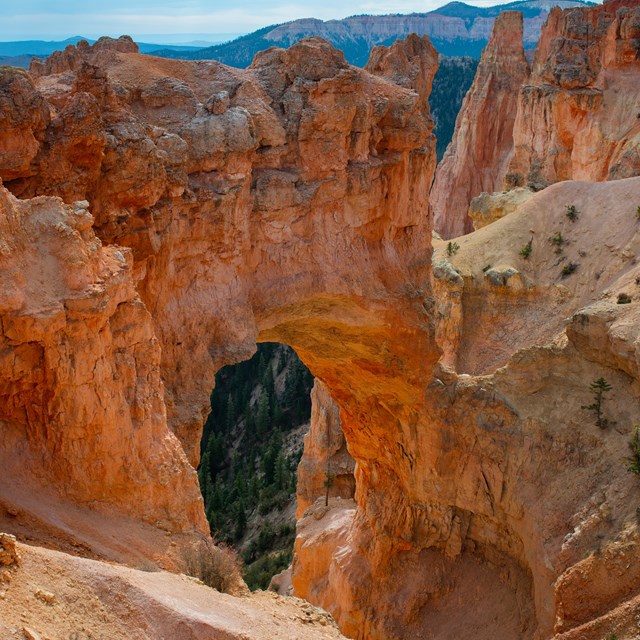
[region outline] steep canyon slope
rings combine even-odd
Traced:
[[[636,571],[638,482],[622,464],[635,423],[640,422],[636,295],[640,177],[602,183],[561,182],[535,195],[517,212],[460,240],[456,251],[431,236],[428,189],[436,166],[427,99],[438,56],[426,38],[413,37],[374,53],[366,71],[348,66],[341,54],[319,38],[260,54],[248,70],[233,70],[214,62],[184,62],[141,56],[127,38],[71,48],[26,73],[2,72],[0,114],[6,142],[1,148],[3,268],[0,387],[1,463],[14,472],[0,488],[1,527],[87,547],[103,557],[115,557],[113,523],[128,520],[128,548],[162,561],[207,528],[193,468],[214,372],[225,364],[246,359],[259,340],[291,344],[321,383],[316,400],[330,411],[336,402],[348,450],[355,460],[355,499],[335,498],[327,510],[311,504],[300,524],[294,582],[296,593],[330,610],[346,635],[361,639],[432,638],[600,640],[604,633],[631,634],[640,586]],[[590,383],[600,376],[613,385],[604,410],[614,426],[602,431],[583,407],[591,401]],[[52,522],[38,503],[45,483],[54,501],[82,517]],[[549,238],[559,231],[566,240],[559,254]],[[569,203],[580,213],[575,223],[564,215]],[[616,304],[620,292],[632,298],[630,304]]]
[[[501,29],[496,21],[491,45],[485,51],[473,84],[459,114],[452,142],[438,168],[431,196],[437,230],[447,238],[469,232],[473,227],[467,212],[472,199],[482,193],[523,186],[538,190],[556,182],[569,179],[599,181],[640,175],[640,82],[640,6],[635,0],[624,2],[615,0],[596,7],[562,11],[554,7],[543,29],[530,74],[522,57],[521,37],[515,25]]]

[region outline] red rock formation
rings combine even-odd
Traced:
[[[45,130],[49,123],[49,112],[46,102],[40,93],[36,91],[32,79],[20,69],[5,66],[0,79],[0,128],[2,132],[0,139],[0,173],[6,181],[24,175],[28,175],[32,172],[31,164],[40,149]]]
[[[638,42],[640,38],[640,3],[636,0],[615,0],[594,7],[564,11],[554,8],[545,24],[534,60],[531,77],[519,94],[518,112],[514,128],[514,156],[509,168],[511,184],[528,182],[539,188],[561,180],[608,180],[638,175],[640,170],[640,96]]]
[[[332,399],[327,388],[320,380],[316,380],[311,394],[312,406],[310,430],[304,439],[304,452],[298,468],[297,491],[297,506],[296,517],[299,519],[310,505],[318,498],[337,497],[348,499],[353,498],[355,493],[354,462],[347,449],[341,424],[338,405]]]
[[[214,371],[225,363],[241,360],[253,351],[256,339],[292,344],[341,402],[355,432],[366,415],[368,421],[419,398],[411,390],[439,356],[422,302],[429,279],[428,224],[420,213],[427,208],[427,188],[435,165],[429,119],[422,96],[347,65],[341,54],[320,40],[311,40],[286,50],[270,50],[259,55],[249,71],[232,70],[213,62],[191,63],[151,58],[126,51],[117,42],[80,48],[38,68],[37,87],[53,116],[32,166],[11,174],[7,186],[22,198],[54,193],[69,202],[85,197],[95,218],[93,226],[101,241],[131,248],[127,272],[131,288],[123,300],[112,294],[94,325],[99,327],[136,295],[142,300],[124,335],[133,343],[116,347],[133,371],[137,366],[127,350],[142,354],[136,332],[146,335],[153,352],[143,355],[152,377],[150,412],[138,411],[134,390],[129,410],[116,400],[103,407],[77,393],[76,384],[62,380],[57,403],[63,425],[69,416],[88,416],[105,427],[94,430],[107,447],[106,425],[122,438],[123,453],[113,444],[114,459],[127,464],[95,466],[89,453],[85,464],[69,470],[54,453],[78,446],[73,429],[55,428],[56,449],[45,436],[28,441],[34,455],[48,458],[47,469],[31,471],[62,492],[73,485],[72,501],[120,513],[138,513],[151,520],[163,520],[178,509],[178,521],[202,523],[202,514],[164,504],[190,504],[197,496],[195,476],[181,460],[158,466],[147,441],[171,448],[175,443],[164,430],[164,413],[194,464]],[[14,381],[5,391],[1,419],[17,427],[28,419],[7,409],[17,404]],[[109,345],[96,346],[84,332],[76,358],[90,366]],[[29,400],[39,423],[54,419],[47,399],[53,385],[41,383],[46,398]],[[427,40],[414,40],[407,57],[430,59],[433,51]],[[98,370],[121,381],[123,394],[139,377],[113,373],[115,364]],[[122,496],[127,484],[122,475],[155,497]],[[436,66],[416,66],[430,76],[422,81],[414,74],[411,81],[428,88]],[[397,446],[388,434],[386,458],[393,464]],[[39,338],[25,330],[20,340],[41,346]],[[5,309],[9,318],[21,312],[20,300]],[[185,480],[142,479],[157,472]],[[105,380],[95,378],[95,385],[111,389]],[[414,281],[414,293],[407,296],[407,282]],[[76,285],[83,296],[89,282]],[[344,335],[336,352],[336,333]],[[388,387],[382,407],[379,393]],[[89,486],[99,482],[93,497]],[[365,454],[377,459],[376,449]]]
[[[465,98],[457,119],[453,137],[437,170],[430,198],[434,213],[434,227],[445,239],[471,232],[473,226],[467,212],[471,199],[483,192],[494,192],[501,188],[511,155],[513,142],[512,133],[516,110],[518,90],[529,74],[529,66],[524,55],[522,40],[523,19],[521,12],[507,11],[500,14],[495,21],[490,41],[483,53],[474,81]]]
[[[433,69],[437,69],[438,59],[438,53],[426,37],[421,38],[414,34],[410,34],[406,39],[397,41],[389,47],[379,46],[374,48],[364,69],[371,73],[388,79],[396,84],[413,90],[419,95],[421,109],[428,114],[428,99],[431,92],[433,77]]]
[[[154,333],[151,317],[135,290],[131,251],[121,247],[103,247],[94,234],[87,201],[65,206],[59,199],[42,197],[21,202],[0,186],[0,264],[3,276],[0,300],[2,331],[0,342],[0,462],[4,472],[0,500],[31,493],[46,503],[52,487],[70,505],[108,508],[125,517],[178,531],[207,530],[195,476],[176,437],[167,429],[160,370],[160,347]],[[52,509],[48,516],[62,528],[65,518]],[[175,491],[162,491],[159,487],[175,487]]]

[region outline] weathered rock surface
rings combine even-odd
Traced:
[[[316,380],[311,394],[312,406],[310,429],[304,439],[304,449],[302,458],[298,467],[297,492],[297,509],[296,516],[299,520],[308,507],[320,497],[340,497],[346,499],[353,499],[355,492],[354,461],[347,449],[339,413],[339,407],[332,398],[326,386],[320,380]]]
[[[426,391],[429,414],[425,427],[417,431],[411,487],[417,499],[405,501],[387,487],[378,495],[368,492],[365,509],[347,513],[338,504],[327,510],[321,501],[309,510],[300,522],[293,576],[295,592],[318,602],[334,614],[347,634],[360,638],[419,637],[428,630],[437,638],[490,637],[513,638],[600,638],[605,630],[630,629],[639,585],[633,573],[615,567],[632,566],[637,532],[634,496],[638,480],[627,473],[622,461],[638,418],[636,288],[640,274],[633,258],[640,251],[635,202],[640,201],[640,178],[606,183],[561,183],[533,196],[509,216],[457,240],[460,248],[449,257],[445,241],[435,240],[434,263],[437,337],[444,350],[443,365]],[[590,382],[602,375],[614,386],[605,411],[617,427],[603,432],[583,407],[591,402]],[[565,216],[567,203],[574,203],[580,215],[574,223]],[[526,260],[519,251],[533,237],[532,253]],[[633,303],[617,305],[618,294],[627,291]],[[375,613],[363,614],[364,602],[375,600]],[[559,254],[553,238],[559,231],[565,239]],[[579,264],[573,275],[563,275],[564,265]],[[584,561],[591,552],[607,562]],[[602,227],[601,212],[607,211],[608,227]],[[564,318],[574,315],[565,335]],[[612,577],[598,573],[611,566]],[[403,591],[396,589],[401,574]]]
[[[488,225],[516,210],[528,200],[534,192],[530,189],[522,187],[518,187],[507,191],[488,193],[484,192],[472,199],[468,211],[468,216],[471,220],[475,231],[476,230]]]
[[[500,189],[511,157],[518,91],[529,74],[529,65],[524,55],[522,35],[523,25],[522,13],[515,11],[505,11],[496,18],[490,40],[482,55],[474,81],[465,98],[457,119],[453,137],[437,170],[430,198],[434,213],[435,230],[447,239],[472,231],[473,227],[467,211],[472,198],[483,192],[493,192]]]
[[[167,422],[194,463],[215,369],[248,356],[258,339],[292,344],[340,403],[354,434],[364,422],[377,422],[400,407],[407,413],[420,398],[413,391],[438,357],[430,317],[423,304],[429,288],[429,235],[427,191],[435,165],[431,120],[422,95],[347,65],[341,54],[319,39],[260,54],[249,71],[232,70],[212,62],[190,63],[142,57],[124,40],[70,50],[34,70],[36,88],[52,114],[43,142],[28,168],[10,174],[7,186],[22,202],[3,191],[9,276],[4,285],[3,323],[2,456],[20,487],[3,487],[9,530],[29,531],[38,520],[38,536],[87,547],[99,555],[129,559],[122,545],[110,539],[111,528],[85,510],[98,512],[114,523],[131,518],[124,530],[137,533],[136,518],[174,532],[205,529],[196,478]],[[436,67],[429,41],[414,38],[404,54],[398,45],[393,50],[405,62],[433,60],[433,67],[417,64],[409,85],[428,88]],[[166,550],[155,536],[135,552],[155,558]],[[18,277],[18,254],[38,278],[25,282]],[[378,450],[363,448],[362,471],[378,459]],[[386,465],[394,465],[395,435],[387,434]],[[23,485],[47,484],[47,500],[35,489],[25,494]],[[40,195],[56,195],[70,204],[84,198],[90,205],[68,205]],[[78,528],[68,524],[80,512]]]
[[[4,567],[17,565],[20,561],[20,557],[16,545],[16,538],[12,535],[4,533],[0,533],[0,565],[3,565]]]
[[[553,9],[543,29],[532,67],[531,77],[520,91],[517,116],[513,131],[514,155],[509,167],[509,183],[514,184],[530,183],[538,189],[561,180],[610,180],[640,175],[640,96],[638,43],[640,39],[640,3],[636,0],[613,0],[594,7],[564,11]]]
[[[272,593],[261,593],[239,598],[219,593],[193,578],[150,569],[143,571],[82,558],[42,548],[19,545],[24,564],[13,572],[11,582],[0,585],[0,638],[10,640],[17,638],[115,638],[138,640],[156,640],[160,638],[187,640],[246,640],[272,640],[277,637],[286,640],[326,640],[343,638],[332,619],[325,613],[295,598],[280,597]]]
[[[3,275],[0,301],[2,332],[0,339],[0,461],[5,474],[0,493],[6,501],[14,493],[39,492],[43,504],[53,487],[73,506],[111,505],[120,515],[177,531],[206,530],[196,478],[177,439],[167,428],[159,366],[161,349],[155,336],[150,315],[135,290],[131,252],[127,248],[103,247],[92,227],[94,220],[85,201],[66,206],[59,198],[39,197],[29,201],[19,201],[0,185],[0,263]],[[175,487],[175,492],[158,490],[170,486]],[[141,465],[141,451],[147,462]]]

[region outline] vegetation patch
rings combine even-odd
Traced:
[[[555,246],[555,253],[560,254],[563,250],[563,246],[567,241],[563,236],[561,232],[558,232],[548,240]]]
[[[519,255],[525,259],[529,258],[532,252],[532,239],[522,247],[519,253]]]
[[[212,537],[235,548],[245,562],[243,572],[250,589],[267,588],[270,577],[288,565],[295,536],[294,508],[289,508],[295,501],[297,468],[302,452],[302,428],[309,422],[311,409],[310,392],[314,379],[292,349],[278,344],[260,344],[252,360],[224,368],[218,373],[211,397],[211,412],[205,424],[201,446],[201,461],[198,474]],[[282,515],[286,509],[289,516]]]
[[[577,221],[578,217],[579,217],[579,213],[575,205],[567,205],[566,210],[566,216],[569,220],[573,222]]]
[[[460,247],[458,243],[449,241],[447,245],[447,250],[446,248],[447,254],[450,258],[451,257],[457,253],[459,251]]]
[[[631,452],[631,455],[625,458],[625,462],[627,466],[627,471],[635,475],[640,476],[640,426],[636,426],[630,441],[629,441],[628,445]]]

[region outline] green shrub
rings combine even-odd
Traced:
[[[567,205],[566,210],[566,215],[569,220],[573,222],[577,220],[579,216],[577,208],[573,205]]]
[[[548,240],[555,246],[555,253],[560,254],[563,250],[563,245],[568,241],[563,237],[561,232],[558,232]]]
[[[525,259],[528,259],[532,252],[532,238],[528,243],[523,246],[520,251],[519,254],[521,256]]]
[[[447,247],[447,254],[450,258],[451,257],[457,253],[460,248],[460,246],[455,242],[453,242],[449,241]]]
[[[569,262],[563,266],[561,273],[562,277],[564,278],[572,274],[576,271],[578,267],[578,263]]]
[[[629,441],[628,445],[631,452],[631,455],[625,458],[624,460],[627,465],[627,471],[636,475],[640,476],[640,426],[636,426],[630,441]]]
[[[628,304],[632,302],[632,298],[626,293],[623,292],[618,294],[617,300],[617,304]]]
[[[289,551],[283,551],[263,556],[259,559],[251,564],[245,567],[243,575],[248,587],[253,591],[259,589],[266,589],[272,577],[287,568],[291,562],[293,552]]]

